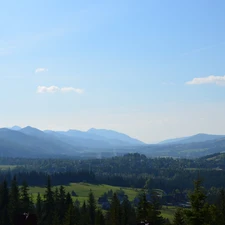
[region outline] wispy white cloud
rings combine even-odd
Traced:
[[[35,73],[47,72],[49,70],[46,68],[37,68],[35,71]]]
[[[41,94],[42,93],[53,93],[60,92],[64,93],[69,92],[74,92],[78,94],[80,94],[84,93],[84,90],[82,89],[70,87],[62,87],[62,88],[55,86],[48,86],[50,87],[44,86],[38,86],[37,91],[37,93]]]
[[[85,91],[82,89],[70,87],[64,87],[60,89],[62,93],[63,92],[75,92],[79,94],[81,94]]]
[[[224,85],[225,85],[225,76],[216,76],[213,75],[206,77],[195,78],[192,80],[185,83],[189,85],[194,85],[209,84]]]

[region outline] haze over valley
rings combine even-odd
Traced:
[[[59,156],[67,157],[71,156],[79,158],[98,158],[115,156],[138,152],[146,155],[150,157],[187,157],[195,157],[204,156],[208,154],[218,153],[224,151],[225,141],[225,135],[196,134],[192,136],[174,139],[165,140],[156,144],[148,144],[122,133],[111,130],[90,128],[87,132],[76,130],[60,131],[46,130],[42,131],[38,129],[29,126],[22,128],[18,126],[14,126],[10,128],[0,128],[0,156],[27,157],[61,157]]]

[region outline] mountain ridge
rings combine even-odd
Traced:
[[[181,144],[197,142],[202,142],[207,141],[214,140],[222,138],[225,138],[225,135],[205,134],[207,133],[199,133],[194,135],[183,137],[177,138],[164,140],[158,143],[159,144]]]

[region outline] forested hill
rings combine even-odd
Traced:
[[[175,189],[183,190],[192,188],[192,181],[200,175],[204,180],[205,185],[207,189],[214,187],[219,188],[225,185],[225,159],[224,154],[219,154],[208,157],[195,160],[189,159],[157,158],[149,158],[143,155],[137,153],[135,154],[128,154],[124,156],[111,158],[83,160],[63,159],[35,159],[13,158],[0,158],[0,163],[3,169],[2,172],[7,172],[7,165],[10,165],[11,169],[8,173],[12,174],[25,173],[35,171],[36,181],[33,179],[36,185],[43,185],[43,176],[37,173],[56,174],[59,182],[72,182],[70,173],[76,173],[79,171],[86,171],[95,175],[93,176],[83,175],[83,180],[86,180],[97,183],[103,183],[118,186],[142,188],[146,185],[150,188],[157,188],[162,189],[167,192],[171,192]],[[149,179],[152,182],[148,182]]]

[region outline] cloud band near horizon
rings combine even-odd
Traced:
[[[74,92],[78,94],[80,94],[84,93],[84,90],[79,88],[67,87],[62,87],[62,88],[55,86],[48,86],[50,87],[44,86],[38,86],[37,89],[37,93],[41,94],[44,93],[54,93],[59,92],[63,93]]]
[[[216,76],[212,75],[207,77],[194,78],[194,79],[185,83],[188,85],[194,85],[209,84],[224,85],[225,85],[225,76]]]

